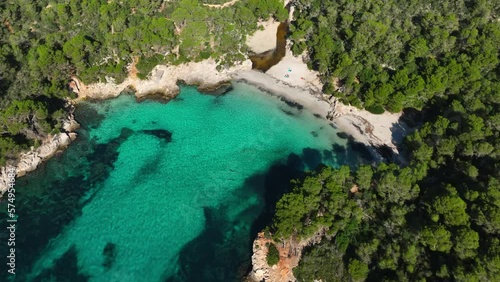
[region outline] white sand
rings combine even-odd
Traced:
[[[259,20],[258,26],[263,28],[263,30],[258,30],[253,34],[247,37],[246,43],[252,52],[259,54],[264,52],[275,48],[277,40],[276,39],[276,34],[280,23],[272,19],[268,19],[270,20],[264,22]]]
[[[202,5],[211,8],[216,8],[221,9],[232,6],[232,5],[236,4],[239,0],[234,0],[221,4],[204,4]]]
[[[272,94],[293,102],[300,104],[312,112],[326,118],[331,104],[312,94],[310,90],[296,87],[291,87],[285,83],[259,71],[251,70],[246,71],[240,71],[232,75],[235,80],[242,80],[248,83],[256,86],[271,93]]]
[[[266,73],[268,75],[284,82],[291,86],[296,87],[312,89],[313,91],[320,92],[323,86],[318,76],[319,74],[318,72],[310,70],[307,66],[303,61],[301,57],[294,57],[290,50],[287,50],[285,57],[277,64],[269,69]]]
[[[392,114],[388,112],[380,115],[376,115],[364,110],[360,110],[352,106],[344,105],[334,98],[330,101],[327,100],[327,96],[322,94],[321,90],[323,86],[318,76],[318,72],[309,69],[303,61],[301,57],[294,57],[289,49],[287,51],[286,56],[277,64],[268,70],[266,74],[251,72],[240,73],[239,77],[244,78],[250,82],[270,91],[274,92],[287,99],[301,104],[315,113],[319,114],[324,117],[328,116],[332,117],[332,122],[342,131],[353,137],[356,141],[369,146],[379,146],[386,145],[396,153],[399,153],[395,145],[402,141],[402,137],[408,129],[398,121],[401,114]],[[268,78],[274,78],[275,82],[271,80]],[[372,154],[378,154],[373,150]]]

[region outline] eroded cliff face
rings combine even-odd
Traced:
[[[37,148],[32,147],[30,151],[21,154],[16,162],[0,168],[0,196],[4,194],[8,189],[8,185],[10,182],[10,177],[8,177],[9,171],[14,170],[17,178],[23,176],[27,173],[34,170],[44,161],[50,158],[59,151],[65,148],[75,139],[77,135],[74,131],[79,128],[79,124],[74,119],[72,112],[73,104],[67,104],[71,108],[70,113],[63,123],[63,132],[53,135],[49,135],[42,143],[42,145]]]
[[[270,239],[265,237],[264,232],[260,232],[253,244],[252,267],[252,271],[249,276],[249,281],[266,281],[281,282],[296,281],[292,271],[292,268],[298,265],[299,258],[296,252],[292,251],[295,247],[288,243],[280,244],[276,244]],[[275,244],[276,248],[277,248],[280,255],[280,261],[275,265],[269,266],[267,262],[267,257],[269,250],[269,244]]]
[[[280,243],[275,242],[271,239],[266,237],[264,232],[260,232],[254,241],[253,245],[252,266],[252,270],[248,276],[246,281],[257,282],[293,282],[297,281],[293,273],[293,268],[298,266],[302,253],[305,247],[311,245],[318,244],[325,235],[325,229],[321,229],[312,236],[308,238],[298,241],[291,238]],[[269,244],[275,244],[280,256],[279,262],[275,265],[269,266],[267,262],[268,248]]]

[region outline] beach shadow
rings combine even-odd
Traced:
[[[395,144],[401,144],[405,136],[407,136],[411,131],[411,130],[406,124],[401,121],[398,121],[398,123],[393,123],[390,130],[391,130],[392,143]]]
[[[92,107],[90,103],[81,103],[76,108],[74,113],[76,121],[77,120],[84,120],[85,122],[80,124],[82,127],[89,128],[97,128],[105,118],[105,115],[101,114],[93,107]]]
[[[421,127],[424,122],[423,117],[423,113],[414,109],[404,109],[402,114],[399,118],[397,123],[393,123],[390,129],[391,131],[391,140],[393,144],[395,144],[399,152],[399,155],[405,159],[408,154],[405,149],[404,142],[406,137],[414,132]],[[400,157],[396,159],[402,160]]]
[[[242,186],[233,192],[231,197],[225,202],[216,207],[204,207],[205,226],[202,233],[183,247],[179,255],[179,271],[163,280],[167,282],[188,281],[241,281],[251,270],[251,260],[253,240],[260,231],[271,224],[275,211],[276,204],[284,195],[292,190],[293,186],[292,180],[304,178],[308,170],[316,170],[324,166],[322,163],[336,163],[340,165],[345,164],[348,159],[356,156],[356,163],[359,155],[354,151],[363,149],[353,143],[346,146],[332,146],[331,150],[320,151],[312,148],[304,148],[300,154],[291,153],[285,158],[272,164],[267,171],[257,173],[247,178]],[[256,202],[239,211],[237,215],[230,218],[229,214],[234,214],[235,207],[242,208],[242,200],[251,198],[256,196],[260,199]],[[368,158],[372,159],[368,151],[363,154]]]
[[[302,152],[302,160],[307,167],[313,169],[315,169],[318,165],[322,163],[323,158],[323,154],[319,151],[315,149],[308,148],[304,148]]]

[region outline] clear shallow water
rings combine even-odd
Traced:
[[[19,228],[19,281],[62,281],[66,279],[76,281],[236,281],[248,271],[253,235],[268,222],[274,202],[288,189],[289,180],[322,163],[333,166],[349,162],[357,164],[359,157],[326,121],[317,118],[307,111],[294,107],[244,84],[237,84],[232,92],[223,96],[200,95],[193,87],[183,87],[179,97],[166,104],[150,101],[136,103],[132,96],[123,95],[113,100],[79,106],[77,118],[83,125],[78,139],[61,155],[51,160],[39,170],[18,180]]]

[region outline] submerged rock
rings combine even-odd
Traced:
[[[219,83],[211,85],[203,85],[198,87],[197,90],[205,94],[217,96],[223,95],[233,90],[233,87],[230,81],[223,81]]]
[[[172,138],[172,134],[170,131],[163,129],[155,129],[153,130],[141,130],[141,132],[146,134],[154,136],[160,139],[164,140],[168,142],[171,142]]]
[[[109,242],[108,242],[103,250],[103,252],[104,260],[102,264],[106,269],[110,269],[112,266],[115,260],[116,256],[116,244]]]

